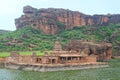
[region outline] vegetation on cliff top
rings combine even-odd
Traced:
[[[4,30],[0,30],[0,35],[4,35],[2,34],[6,33],[11,31]]]
[[[120,42],[120,24],[117,24],[115,25],[112,24],[108,26],[89,27],[88,26],[82,27],[75,27],[74,29],[70,30],[66,30],[61,32],[61,33],[54,35],[47,35],[45,34],[40,30],[30,27],[23,28],[15,31],[10,32],[6,32],[3,34],[1,34],[0,39],[0,50],[1,52],[6,51],[38,51],[38,50],[42,51],[47,50],[51,50],[53,47],[54,43],[58,37],[61,39],[61,44],[64,45],[71,39],[75,39],[79,40],[83,39],[87,39],[91,40],[92,39],[98,42],[104,41],[111,42],[116,49],[120,48],[118,47],[120,46],[116,43],[119,42]]]

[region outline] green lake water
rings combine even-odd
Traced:
[[[1,68],[0,71],[0,80],[120,80],[120,59],[114,59],[109,62],[110,66],[111,67],[106,68],[92,69],[82,70],[78,70],[64,71],[48,72],[42,72],[28,71],[14,70]]]

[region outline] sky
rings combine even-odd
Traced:
[[[0,0],[0,24],[1,22],[0,27],[0,31],[1,29],[4,30],[9,30],[13,31],[16,30],[15,24],[14,20],[17,18],[19,18],[22,14],[23,16],[23,7],[27,5],[29,5],[36,8],[40,9],[41,8],[62,8],[80,12],[91,15],[96,14],[109,14],[107,13],[114,14],[120,14],[120,0]]]

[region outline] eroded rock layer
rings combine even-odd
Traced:
[[[34,8],[30,6],[25,6],[23,9],[23,13],[24,13],[20,18],[16,19],[15,20],[15,24],[17,29],[27,26],[31,26],[35,28],[40,29],[46,34],[56,34],[65,29],[71,29],[75,27],[87,26],[96,25],[106,25],[110,23],[119,23],[120,21],[120,16],[119,14],[115,15],[109,15],[111,14],[105,15],[92,15],[94,16],[84,14],[77,11],[71,11],[71,10],[51,8],[45,9],[44,8],[38,9]]]

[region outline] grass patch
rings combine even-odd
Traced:
[[[45,52],[43,51],[20,51],[19,54],[22,55],[33,55],[31,54],[36,53],[36,55],[40,56],[44,55]],[[49,54],[50,54],[50,51],[45,51]]]
[[[17,52],[21,55],[32,55],[33,53],[34,52],[39,56],[41,56],[45,53],[41,51],[20,51],[21,52]],[[2,58],[10,56],[10,53],[12,52],[1,52],[0,54],[0,58]],[[50,53],[50,51],[46,51],[49,53]]]
[[[0,54],[0,58],[2,58],[10,56],[10,52],[1,52]]]
[[[35,53],[39,56],[43,55],[45,53],[41,51],[22,51],[18,53],[21,55],[33,55],[31,54]]]

